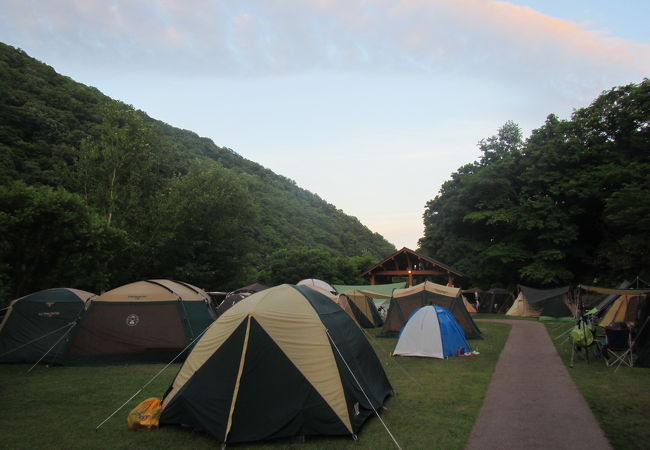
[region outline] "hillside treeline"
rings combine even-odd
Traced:
[[[0,43],[0,302],[43,288],[66,286],[98,291],[130,281],[154,277],[179,279],[210,289],[226,290],[256,281],[271,283],[294,282],[306,277],[321,277],[336,282],[354,283],[356,274],[396,249],[380,235],[372,232],[355,219],[288,179],[190,132],[174,128],[84,85],[56,73],[54,69],[9,46]]]
[[[570,120],[561,120],[553,114],[525,140],[517,124],[508,121],[495,135],[478,143],[482,154],[478,161],[461,167],[442,187],[438,195],[427,203],[424,215],[425,235],[419,242],[423,251],[471,275],[473,284],[486,288],[494,286],[511,287],[518,283],[541,287],[573,283],[582,283],[614,286],[624,279],[650,279],[650,98],[650,81],[646,79],[639,83],[616,88],[602,94],[588,107],[574,111]]]

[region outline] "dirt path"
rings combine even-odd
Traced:
[[[473,427],[466,450],[505,449],[509,450],[522,449],[569,449],[573,450],[586,449],[596,450],[612,448],[585,400],[579,392],[561,360],[543,324],[531,321],[509,320],[485,320],[512,324],[512,330],[499,359],[478,418]]]

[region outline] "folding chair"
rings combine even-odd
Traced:
[[[633,367],[633,343],[630,328],[624,327],[609,326],[605,328],[606,343],[605,346],[605,361],[607,366],[610,367],[616,364],[618,370],[619,367],[624,364],[629,367]]]

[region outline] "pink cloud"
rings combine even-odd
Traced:
[[[18,24],[13,30],[21,39],[73,47],[75,52],[94,52],[99,46],[118,56],[107,59],[110,64],[116,64],[120,57],[141,61],[144,56],[148,64],[170,64],[176,57],[216,73],[246,73],[250,75],[318,69],[364,69],[432,73],[482,73],[487,77],[538,77],[542,80],[557,71],[570,72],[577,79],[594,74],[647,73],[650,68],[650,46],[613,37],[580,24],[554,18],[528,8],[501,1],[475,0],[241,0],[234,2],[155,0],[58,0],[40,1],[6,0],[0,8],[0,14],[9,15],[8,22]]]

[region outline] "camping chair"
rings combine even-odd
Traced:
[[[605,328],[606,343],[605,346],[605,361],[607,366],[610,367],[617,364],[617,370],[623,364],[632,367],[634,362],[633,357],[633,344],[630,327],[610,326]]]

